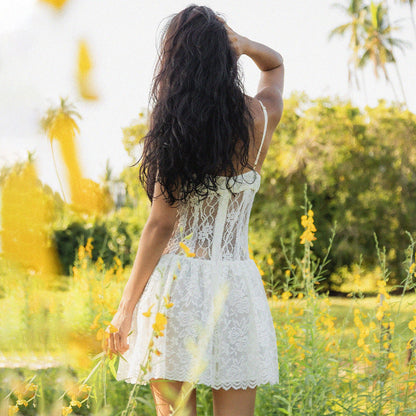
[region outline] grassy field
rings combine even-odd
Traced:
[[[400,296],[390,296],[386,270],[376,277],[377,295],[371,297],[354,294],[330,298],[317,290],[320,276],[311,257],[311,247],[314,236],[312,213],[302,218],[305,229],[303,258],[295,261],[285,273],[288,280],[282,285],[274,285],[273,278],[264,281],[275,326],[279,359],[279,384],[259,386],[256,404],[256,416],[287,415],[317,416],[328,415],[397,415],[416,414],[416,361],[412,352],[416,343],[416,296],[413,285],[416,263],[409,264],[404,284],[413,293]],[[2,398],[0,415],[66,415],[70,414],[138,416],[155,415],[149,387],[134,386],[114,380],[119,357],[106,355],[102,350],[111,319],[115,312],[130,270],[123,268],[119,259],[115,258],[113,266],[105,269],[102,259],[92,260],[92,243],[90,239],[78,251],[71,275],[48,278],[44,275],[22,271],[4,260],[0,262],[1,289],[0,314],[3,319],[0,328],[0,393]],[[200,415],[212,415],[211,390],[201,384],[198,388],[198,407]],[[161,320],[153,332],[162,332],[167,320]],[[154,350],[149,344],[149,356],[145,369],[150,362]],[[184,415],[179,404],[173,415]]]

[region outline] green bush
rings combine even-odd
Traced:
[[[130,264],[131,258],[130,254],[131,250],[131,239],[125,222],[109,221],[97,221],[92,224],[76,221],[69,224],[66,228],[54,231],[53,237],[64,272],[70,275],[79,245],[84,245],[91,236],[93,245],[92,258],[95,262],[99,256],[102,258],[106,267],[110,267],[116,255],[121,261],[123,266]]]

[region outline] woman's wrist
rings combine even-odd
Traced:
[[[118,310],[122,313],[126,315],[130,315],[133,313],[135,306],[137,303],[135,300],[122,297],[119,305]]]

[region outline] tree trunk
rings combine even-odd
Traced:
[[[388,75],[387,69],[386,68],[382,68],[384,69],[385,78],[386,80],[390,85],[392,89],[395,99],[396,102],[399,103],[400,103],[400,101],[393,83]]]
[[[361,74],[362,82],[364,98],[365,104],[368,105],[368,99],[366,86],[365,81],[364,73],[363,69],[360,70]]]
[[[403,97],[404,102],[406,107],[407,107],[407,102],[405,93],[401,77],[398,66],[396,60],[394,63],[397,74],[397,75],[399,82]]]
[[[413,6],[411,2],[409,2],[410,11],[411,19],[412,24],[415,37],[416,40],[416,23],[413,8]]]

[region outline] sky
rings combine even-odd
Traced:
[[[130,125],[147,106],[160,32],[167,17],[189,5],[190,1],[172,0],[69,0],[60,12],[37,0],[0,0],[0,166],[26,159],[28,151],[34,152],[40,178],[54,189],[59,190],[58,179],[53,166],[50,144],[39,128],[39,120],[50,106],[58,106],[60,97],[67,97],[83,117],[77,121],[80,128],[77,143],[83,171],[85,176],[98,181],[104,172],[107,159],[115,175],[131,162],[122,145],[122,128]],[[346,17],[338,9],[331,6],[334,2],[329,0],[227,0],[212,0],[194,3],[208,6],[221,13],[235,31],[256,41],[266,44],[282,54],[285,64],[285,99],[294,91],[305,91],[310,97],[329,96],[350,99],[357,105],[376,105],[378,99],[394,99],[391,88],[382,77],[377,81],[370,66],[364,72],[367,88],[367,96],[348,87],[347,62],[350,54],[347,39],[335,38],[328,40],[328,32],[336,26],[346,22]],[[397,52],[398,67],[402,77],[409,108],[416,114],[416,59],[415,36],[410,22],[408,8],[390,0],[390,20],[402,19],[400,24],[404,28],[395,35],[414,44],[405,53]],[[75,79],[77,48],[79,39],[86,39],[93,59],[92,83],[100,98],[96,101],[85,101],[78,94]],[[256,93],[260,72],[248,56],[242,56],[241,61],[246,92],[252,96]],[[399,87],[394,67],[390,67],[391,77],[398,91]],[[58,157],[58,170],[63,177],[62,164]]]

